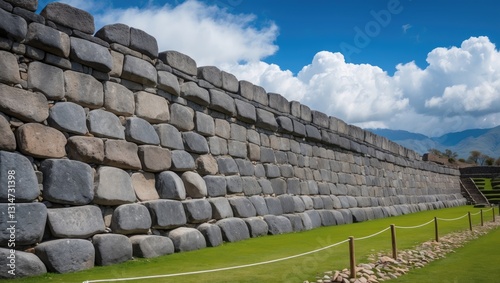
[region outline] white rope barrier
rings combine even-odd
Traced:
[[[431,220],[430,221],[420,225],[416,226],[411,226],[407,227],[403,226],[395,226],[396,228],[405,229],[411,229],[420,228],[425,226],[435,221],[433,220],[435,219]]]
[[[368,239],[370,238],[378,235],[389,230],[391,228],[389,227],[387,228],[382,230],[378,232],[371,235],[359,238],[355,238],[355,240],[363,240]]]
[[[471,216],[479,215],[481,212],[480,210],[479,212],[473,213],[471,213]]]
[[[467,214],[463,215],[463,216],[451,219],[441,218],[437,218],[438,220],[445,221],[454,221],[462,219],[468,216],[468,214]]]
[[[112,282],[125,281],[139,280],[160,278],[173,277],[187,275],[191,275],[207,273],[222,271],[238,269],[256,266],[273,263],[295,258],[311,254],[331,248],[347,242],[350,240],[348,239],[343,241],[335,243],[325,247],[295,255],[268,261],[261,262],[243,265],[221,268],[206,270],[188,272],[172,274],[158,275],[137,277],[123,278],[111,279],[107,279],[91,280],[85,281],[82,283]]]

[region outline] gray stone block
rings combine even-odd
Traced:
[[[131,117],[127,119],[125,129],[125,137],[127,141],[133,142],[137,144],[145,144],[158,145],[160,144],[160,140],[152,125],[145,120],[137,117]]]
[[[210,103],[209,107],[214,110],[233,116],[236,114],[236,108],[234,100],[232,97],[225,93],[215,89],[210,89],[209,91],[210,99]]]
[[[43,122],[49,115],[49,111],[47,99],[43,94],[30,92],[17,88],[11,87],[0,83],[0,111],[8,115],[25,122]]]
[[[48,225],[53,236],[59,238],[87,238],[99,233],[103,233],[105,229],[104,221],[99,207],[91,205],[85,206],[48,209],[47,216],[48,214]]]
[[[287,193],[290,194],[295,195],[299,195],[300,193],[300,180],[297,178],[288,178],[287,181]]]
[[[313,229],[321,226],[321,217],[318,212],[319,211],[313,210],[308,210],[304,212],[310,218],[311,222],[311,226]]]
[[[245,98],[249,100],[253,100],[254,98],[254,85],[250,82],[244,80],[240,80],[242,81],[239,81],[239,85],[238,94]]]
[[[224,176],[218,176],[208,175],[203,177],[207,187],[207,195],[211,197],[225,196],[226,192],[226,180]]]
[[[235,162],[236,162],[241,176],[253,176],[254,174],[254,168],[253,164],[249,161],[244,159],[236,159]]]
[[[262,193],[262,189],[258,181],[253,177],[245,176],[247,177],[242,177],[242,183],[243,191],[246,196],[250,196],[255,195]]]
[[[265,163],[275,163],[276,161],[276,159],[275,154],[273,149],[266,147],[261,147],[260,152],[260,162]]]
[[[258,180],[258,181],[262,189],[262,192],[267,195],[270,195],[274,193],[273,190],[271,182],[267,179],[261,179],[263,178],[259,179]]]
[[[143,172],[136,172],[131,175],[131,178],[135,193],[137,197],[138,201],[144,201],[155,200],[159,199],[159,196],[155,186],[155,174],[151,173]]]
[[[203,106],[208,106],[210,103],[210,97],[209,92],[205,89],[200,87],[194,82],[186,82],[180,86],[180,93],[181,97],[194,102]]]
[[[135,114],[139,117],[144,119],[151,123],[160,123],[167,122],[170,118],[170,114],[167,100],[161,96],[155,95],[144,91],[140,91],[134,94],[135,98]]]
[[[360,222],[362,222],[368,220],[365,210],[361,208],[353,207],[354,208],[349,208],[352,214],[353,220],[355,223]]]
[[[283,116],[280,116],[276,118],[277,123],[279,126],[280,131],[287,133],[292,133],[293,131],[293,123],[291,119],[287,117]]]
[[[133,257],[146,258],[152,258],[165,255],[172,254],[174,253],[174,246],[172,241],[170,238],[161,236],[153,235],[136,235],[129,238],[132,244],[133,252]]]
[[[136,202],[136,198],[130,175],[122,169],[104,166],[99,168],[97,174],[98,174],[95,192],[94,203],[104,205],[117,205]]]
[[[233,175],[238,173],[238,167],[234,159],[229,157],[221,157],[217,159],[219,170],[220,173],[226,175]]]
[[[312,221],[308,214],[304,213],[299,213],[298,216],[301,217],[302,222],[304,229],[305,230],[309,230],[313,229],[313,226]]]
[[[93,77],[89,75],[76,72],[72,71],[65,71],[64,74],[66,94],[67,101],[74,102],[82,106],[92,108],[92,109],[102,107],[104,99],[103,89],[103,85]]]
[[[20,7],[29,11],[33,12],[37,10],[38,4],[38,0],[8,0],[4,1],[10,3],[16,7]]]
[[[289,114],[290,112],[290,104],[288,100],[286,98],[279,94],[275,93],[268,93],[269,101],[269,105],[270,107],[282,112]]]
[[[270,112],[262,109],[256,109],[257,118],[256,122],[256,126],[265,129],[273,131],[277,131],[278,127],[278,123],[277,123],[273,113]]]
[[[32,245],[41,242],[44,234],[45,225],[47,217],[47,210],[44,204],[38,203],[17,203],[13,206],[2,202],[0,205],[0,245],[3,247],[9,247],[14,248],[15,246]],[[16,209],[12,211],[12,206]],[[16,236],[13,239],[12,236]]]
[[[265,199],[261,196],[255,195],[248,197],[248,199],[253,205],[255,209],[256,213],[257,216],[261,216],[269,214],[269,213]]]
[[[232,140],[229,140],[228,143],[228,152],[231,156],[239,158],[246,158],[247,156],[247,145],[245,142],[241,142]]]
[[[270,180],[272,185],[273,191],[276,195],[279,195],[287,193],[287,184],[285,180],[281,178],[275,178]]]
[[[264,220],[268,225],[268,230],[269,234],[274,235],[282,234],[287,233],[293,232],[293,228],[291,223],[289,219],[283,216],[267,215],[265,217],[264,215]]]
[[[63,98],[65,94],[64,87],[64,78],[62,70],[53,66],[38,62],[33,62],[29,65],[28,74],[28,88],[41,92],[49,99],[54,100],[59,100]]]
[[[226,185],[227,185],[226,189],[228,194],[240,193],[243,192],[243,182],[241,177],[239,176],[227,176],[226,179]]]
[[[216,225],[212,224],[204,223],[197,227],[197,228],[202,234],[205,238],[208,247],[215,247],[221,245],[223,241],[222,237],[222,233],[220,227]]]
[[[207,141],[203,136],[197,133],[193,132],[183,132],[182,135],[184,143],[184,146],[186,150],[191,152],[201,154],[205,154],[209,152],[209,149]]]
[[[305,137],[306,135],[306,130],[305,125],[295,120],[292,120],[293,126],[293,135],[300,137]]]
[[[196,123],[196,131],[200,134],[204,136],[214,136],[215,134],[215,125],[214,120],[211,116],[198,111],[196,114],[195,125]]]
[[[25,252],[21,251],[15,251],[15,264],[11,265],[9,257],[11,257],[13,254],[11,249],[4,248],[0,248],[0,264],[1,268],[0,279],[12,279],[28,277],[37,276],[47,273],[47,269],[41,260],[37,256],[32,253]],[[8,272],[13,269],[15,269],[14,274]]]
[[[147,145],[143,145],[138,147],[138,154],[141,161],[143,171],[158,172],[168,170],[171,166],[171,154],[170,150],[162,148],[158,146]]]
[[[320,209],[324,209],[324,205],[323,200],[320,196],[311,196],[312,202],[313,200],[313,205],[314,209],[318,210]]]
[[[121,139],[125,139],[124,128],[120,122],[119,118],[112,113],[99,109],[90,111],[88,117],[88,121],[89,129],[91,133],[98,137],[110,138]]]
[[[235,242],[248,239],[250,236],[248,228],[246,224],[242,219],[238,218],[228,218],[217,221],[216,223],[221,229],[224,241],[231,242]]]
[[[247,140],[247,127],[241,125],[235,124],[231,124],[230,127],[230,139],[237,141],[244,142],[248,141]]]
[[[72,37],[70,39],[70,58],[74,61],[102,72],[107,73],[111,71],[113,66],[113,62],[111,54],[107,48],[92,42],[80,38]]]
[[[302,219],[299,215],[291,214],[284,214],[283,216],[287,218],[290,222],[292,226],[293,231],[296,232],[304,231],[305,229]]]
[[[322,226],[332,226],[337,224],[336,221],[336,219],[332,211],[328,210],[319,210],[318,212],[320,216],[321,220]]]
[[[299,213],[303,212],[307,209],[306,208],[305,204],[301,197],[297,196],[292,196],[294,204],[294,212]]]
[[[281,176],[280,173],[279,167],[277,165],[273,164],[264,164],[264,167],[266,171],[266,177],[269,178],[276,178]]]
[[[152,220],[150,214],[148,210],[144,205],[138,204],[125,204],[117,207],[113,212],[110,228],[114,233],[127,235],[134,234],[147,233],[152,225]]]
[[[131,27],[130,30],[130,48],[134,50],[138,51],[148,56],[153,59],[158,57],[158,45],[156,39],[151,35],[139,29]]]
[[[62,204],[79,205],[89,204],[94,198],[94,189],[93,185],[94,181],[94,176],[92,168],[89,165],[82,162],[64,159],[46,159],[41,163],[40,170],[43,174],[43,199],[49,201]]]
[[[244,122],[250,123],[253,124],[256,122],[256,111],[255,107],[251,104],[238,99],[236,99],[235,102],[237,113],[237,118]]]
[[[160,139],[160,142],[161,146],[173,149],[183,150],[184,148],[182,137],[181,133],[173,126],[169,124],[159,124],[154,126],[154,128],[156,131]]]
[[[269,102],[268,94],[264,88],[260,86],[254,85],[254,96],[253,100],[258,103],[262,105],[267,106]]]
[[[191,197],[192,198],[202,198],[207,196],[207,189],[206,184],[203,178],[198,174],[197,173],[188,171],[182,174],[181,178],[184,183],[184,185],[186,192],[187,196]]]
[[[0,132],[4,133],[0,137],[0,150],[13,151],[16,149],[16,141],[14,133],[11,128],[9,121],[2,115],[0,115]]]
[[[222,83],[222,87],[223,89],[233,93],[237,93],[239,88],[239,83],[236,77],[232,74],[228,73],[224,71],[221,71]]]
[[[174,150],[171,152],[172,160],[172,165],[171,169],[175,171],[181,171],[194,170],[195,168],[195,163],[193,157],[187,152],[183,150]]]
[[[210,83],[214,86],[218,88],[222,88],[222,74],[220,70],[217,67],[213,66],[202,66],[204,67],[199,67],[197,71],[198,75],[199,78],[204,80]]]
[[[84,108],[74,103],[70,102],[59,102],[50,108],[48,120],[49,125],[62,131],[77,134],[83,135],[87,133],[86,118],[86,114]]]
[[[201,249],[206,247],[206,242],[204,237],[202,233],[196,229],[184,227],[180,227],[173,230],[168,233],[168,237],[172,240],[176,252],[182,252],[196,250]]]
[[[250,218],[245,218],[244,220],[247,226],[251,237],[253,238],[261,236],[264,236],[268,234],[268,225],[266,221],[264,221],[262,217],[248,217]]]
[[[0,202],[8,202],[9,196],[9,186],[15,185],[15,202],[30,202],[36,199],[40,194],[36,175],[32,165],[28,158],[18,153],[13,153],[4,151],[0,151],[0,182],[2,183],[5,189],[0,190]],[[9,182],[13,175],[15,178],[15,184]],[[15,174],[8,174],[13,173]]]
[[[264,198],[268,209],[269,214],[274,215],[282,215],[283,213],[283,209],[281,203],[281,202],[278,198],[274,197],[266,197]]]
[[[188,223],[202,223],[207,221],[212,218],[212,209],[210,203],[205,199],[193,199],[191,200],[186,200],[182,202],[184,208]]]
[[[185,188],[184,183],[180,177],[176,173],[169,171],[165,171],[160,173],[156,175],[156,188],[161,199],[169,199],[182,200],[186,198],[186,192]]]
[[[170,229],[185,225],[187,221],[186,215],[182,204],[180,201],[168,200],[156,200],[152,201],[144,202],[144,204],[148,209],[151,216],[152,222],[152,228],[159,229]]]
[[[179,82],[177,77],[171,73],[164,71],[158,71],[158,79],[157,77],[158,88],[167,92],[174,95],[179,96],[180,94],[180,89]]]
[[[14,54],[4,51],[0,51],[0,55],[2,59],[0,62],[0,82],[8,84],[16,84],[21,82],[20,74],[19,70],[19,66],[17,58]]]
[[[277,198],[280,200],[282,208],[284,214],[294,213],[295,211],[295,203],[293,197],[290,195],[285,194],[283,195],[279,195]]]
[[[192,109],[177,103],[173,103],[175,104],[172,104],[170,109],[171,113],[171,116],[170,123],[182,131],[189,131],[193,130],[195,126],[194,121],[194,110]]]
[[[101,29],[96,32],[95,36],[109,43],[118,43],[124,46],[128,46],[130,43],[130,27],[124,24],[118,23],[116,24],[104,25]]]
[[[195,60],[188,56],[179,52],[175,51],[167,51],[159,53],[159,59],[173,68],[192,76],[197,76],[197,66]]]
[[[128,237],[123,235],[113,234],[102,234],[98,235],[93,235],[92,242],[95,248],[95,262],[97,265],[104,266],[125,262],[132,259],[132,246],[131,242]]]
[[[311,125],[306,125],[305,127],[307,138],[313,141],[321,142],[321,140],[322,140],[320,131],[315,127]]]
[[[220,219],[229,218],[233,217],[233,212],[231,207],[227,198],[223,197],[218,197],[216,198],[209,198],[208,201],[210,204],[212,208],[212,218],[215,219],[219,220]]]
[[[0,34],[7,38],[11,38],[16,41],[21,42],[25,37],[27,33],[27,24],[25,20],[21,17],[17,15],[12,14],[0,8]]]
[[[63,3],[55,2],[54,3],[50,3],[42,10],[40,14],[47,20],[52,21],[65,27],[68,27],[72,29],[75,29],[88,34],[94,34],[95,31],[94,20],[93,16],[87,12]]]
[[[324,128],[329,128],[329,117],[325,114],[321,112],[312,110],[314,111],[311,111],[312,118],[312,122],[317,125]]]
[[[224,139],[217,137],[209,137],[208,140],[210,148],[210,151],[212,155],[224,155],[228,153],[227,141]]]
[[[245,197],[234,197],[228,199],[233,211],[233,213],[235,217],[244,218],[256,216],[256,212],[255,208],[251,202]]]
[[[65,273],[80,271],[92,268],[94,267],[95,255],[95,249],[91,242],[83,239],[60,239],[58,240],[49,241],[39,244],[35,249],[35,253],[42,261],[50,272]]]
[[[138,148],[136,144],[132,143],[122,140],[106,140],[104,147],[105,153],[104,164],[125,169],[129,169],[136,170],[141,169],[141,162],[137,154]]]
[[[140,59],[134,56],[129,55],[125,55],[124,61],[123,65],[122,78],[141,84],[148,86],[156,86],[158,77],[156,69],[152,64],[145,60]]]

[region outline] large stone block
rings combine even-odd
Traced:
[[[225,196],[226,194],[226,180],[224,176],[218,176],[209,175],[202,177],[205,181],[207,188],[207,195],[211,197]]]
[[[276,118],[276,121],[279,126],[279,129],[284,132],[287,133],[292,133],[293,131],[293,124],[291,119],[285,116],[280,116]]]
[[[151,123],[160,123],[167,122],[170,118],[170,114],[167,100],[163,97],[146,92],[140,91],[135,94],[135,113],[138,117],[142,118]]]
[[[158,77],[156,69],[152,64],[145,60],[140,59],[134,56],[129,55],[125,55],[123,66],[122,74],[122,78],[148,86],[156,86]]]
[[[161,236],[151,235],[137,235],[130,237],[133,249],[133,256],[143,258],[152,258],[160,256],[174,253],[174,246],[170,238]]]
[[[249,200],[245,197],[234,197],[228,199],[233,211],[234,216],[236,217],[243,218],[252,217],[256,216],[256,212],[255,208],[250,200]]]
[[[0,111],[6,114],[25,122],[43,122],[49,115],[49,111],[47,99],[42,93],[30,92],[17,88],[11,87],[0,83]]]
[[[246,196],[258,195],[258,194],[262,193],[262,189],[259,183],[255,177],[251,177],[245,176],[246,177],[242,177],[242,183],[243,191]]]
[[[247,144],[244,142],[242,142],[230,140],[228,142],[228,152],[231,156],[239,158],[246,158],[247,154]]]
[[[94,235],[92,239],[93,244],[95,248],[95,262],[97,265],[104,266],[125,262],[132,259],[132,246],[131,242],[127,236],[115,234],[103,234],[99,235]]]
[[[209,107],[215,110],[229,115],[234,116],[236,113],[235,103],[233,98],[227,94],[218,90],[214,89],[210,89],[209,91],[210,97],[210,105]]]
[[[254,196],[248,197],[248,199],[253,205],[255,209],[256,213],[257,216],[261,216],[269,214],[268,208],[265,200],[264,197],[255,195]]]
[[[245,218],[244,220],[247,225],[250,235],[252,238],[262,236],[264,236],[268,234],[268,225],[266,221],[265,221],[260,217],[248,217],[250,218]]]
[[[70,102],[59,102],[50,108],[48,122],[50,126],[66,132],[83,135],[87,133],[86,116],[85,110],[80,106],[74,103]]]
[[[307,213],[298,213],[297,215],[301,218],[304,230],[309,230],[313,229],[313,225],[311,219]]]
[[[57,2],[53,2],[48,4],[40,13],[46,20],[49,20],[69,28],[78,30],[85,33],[90,34],[94,34],[95,30],[94,19],[92,15],[85,11],[62,3]]]
[[[205,89],[200,87],[194,82],[186,82],[180,86],[180,93],[181,97],[194,102],[203,106],[206,106],[210,104],[210,97],[209,92]]]
[[[320,215],[322,226],[328,226],[337,225],[335,215],[331,212],[333,211],[328,210],[324,209],[326,210],[319,210],[318,212]]]
[[[144,171],[157,172],[168,170],[171,166],[171,154],[170,150],[162,148],[157,146],[147,145],[139,146],[138,153]]]
[[[226,189],[228,194],[237,194],[243,192],[243,185],[242,178],[239,176],[235,175],[233,176],[226,176]]]
[[[304,213],[309,217],[311,222],[311,226],[312,228],[316,228],[320,227],[322,223],[321,221],[321,217],[317,210],[308,210]]]
[[[15,190],[15,199],[16,203],[23,202],[30,202],[37,198],[40,192],[39,191],[37,179],[33,166],[28,158],[18,153],[13,153],[4,151],[0,151],[0,181],[3,189],[0,192],[0,202],[7,202],[10,198],[8,194],[14,192],[11,190],[13,186]],[[14,176],[15,180],[11,180]]]
[[[176,173],[169,171],[164,171],[157,175],[156,180],[156,188],[161,199],[171,199],[182,200],[186,198],[186,192],[185,188],[184,183],[180,177]]]
[[[204,136],[214,136],[215,134],[215,125],[214,120],[211,116],[198,111],[196,114],[195,125],[196,123],[196,131],[200,134]]]
[[[132,173],[131,177],[132,183],[136,196],[139,201],[143,201],[156,200],[160,198],[155,186],[155,175],[151,173],[142,172]]]
[[[230,218],[234,216],[233,213],[232,209],[227,198],[223,197],[218,197],[216,198],[209,198],[208,200],[212,208],[212,218],[217,220],[226,218]]]
[[[175,51],[167,51],[159,53],[159,59],[173,68],[192,76],[197,76],[197,66],[195,60],[188,56],[179,52]]]
[[[236,98],[235,102],[237,113],[237,118],[244,122],[245,122],[253,124],[256,122],[256,111],[255,106],[247,102],[237,99]]]
[[[35,248],[35,253],[42,261],[50,272],[67,273],[89,269],[94,267],[95,255],[95,249],[91,242],[83,239],[61,239],[57,240],[49,241],[42,243]]]
[[[150,228],[152,224],[151,216],[147,208],[143,204],[126,204],[118,206],[113,212],[110,228],[115,233],[127,235],[130,234],[134,234],[147,233]]]
[[[184,227],[180,227],[173,230],[168,233],[168,237],[172,240],[176,252],[182,252],[196,250],[201,249],[206,247],[206,242],[204,237],[202,233],[197,229]]]
[[[38,4],[38,0],[6,0],[4,1],[10,3],[16,7],[19,7],[33,12],[37,10]]]
[[[304,231],[305,229],[301,216],[294,214],[286,214],[282,216],[286,217],[289,220],[292,226],[293,231],[296,232]]]
[[[254,166],[249,160],[243,159],[236,159],[235,161],[237,164],[239,172],[241,176],[254,176]]]
[[[159,229],[172,229],[181,226],[185,225],[187,221],[186,215],[182,204],[180,201],[168,200],[157,200],[153,201],[145,202],[144,204],[148,209],[150,213],[152,221],[152,228]]]
[[[208,140],[210,148],[210,153],[213,155],[224,155],[228,153],[227,140],[217,137],[209,137]],[[217,130],[217,125],[216,128]]]
[[[156,38],[142,30],[134,28],[130,28],[130,48],[145,54],[151,58],[158,58],[158,46]]]
[[[67,100],[92,109],[99,108],[103,106],[104,97],[103,86],[100,82],[93,77],[89,75],[81,73],[68,70],[64,72],[65,85],[66,95]]]
[[[268,93],[269,101],[269,105],[270,107],[287,114],[290,113],[290,104],[288,100],[286,98],[279,94],[275,93]]]
[[[118,117],[112,113],[100,109],[89,111],[88,120],[89,128],[90,132],[96,136],[100,137],[109,138],[124,139],[125,137],[124,128],[121,123]]]
[[[25,20],[21,17],[17,15],[12,14],[0,8],[0,35],[7,38],[11,38],[16,41],[21,42],[25,37],[27,33],[27,24]]]
[[[205,238],[207,246],[211,247],[215,247],[221,245],[223,241],[222,237],[222,233],[220,227],[216,225],[207,223],[200,224],[197,228],[202,234]]]
[[[256,111],[257,115],[256,126],[265,129],[273,131],[276,131],[278,128],[278,124],[274,115],[274,114],[266,110],[262,109],[257,109]]]
[[[115,24],[112,24],[104,26],[96,32],[95,36],[109,43],[118,43],[124,46],[128,46],[130,43],[130,27],[124,24],[119,23]]]
[[[18,146],[21,152],[24,154],[40,158],[63,158],[66,154],[65,147],[66,143],[66,139],[64,135],[56,129],[45,126],[41,124],[33,123],[29,123],[23,125],[17,129],[16,133]]]
[[[160,89],[165,91],[171,94],[178,96],[180,95],[180,89],[179,82],[177,77],[171,73],[164,71],[158,71],[158,77],[157,81],[158,85],[157,87]]]
[[[292,196],[287,194],[283,194],[285,195],[279,195],[277,198],[280,200],[284,215],[285,214],[294,213],[295,211],[295,204],[294,200]]]
[[[78,136],[72,136],[67,141],[67,152],[70,159],[81,161],[87,163],[102,163],[104,159],[104,141],[98,138]]]
[[[222,87],[223,89],[233,93],[237,93],[239,88],[239,83],[237,78],[232,74],[228,73],[224,71],[221,71],[222,81]]]
[[[117,167],[124,169],[130,169],[134,170],[141,169],[141,164],[140,160],[138,156],[138,148],[136,144],[125,141],[119,140],[107,140],[105,143],[105,155],[104,164]]]
[[[32,253],[25,252],[21,251],[15,251],[15,264],[11,265],[9,257],[13,254],[11,249],[4,248],[0,248],[0,279],[13,279],[26,277],[37,276],[47,273],[47,269],[41,260],[37,256]],[[15,271],[13,274],[8,271],[13,269],[10,267],[14,267]]]
[[[127,119],[125,129],[125,137],[127,141],[133,142],[137,144],[143,144],[160,145],[160,140],[158,135],[152,125],[145,120],[137,117],[131,117]]]
[[[207,189],[206,184],[203,178],[198,174],[194,172],[189,171],[182,174],[181,178],[184,183],[184,184],[186,191],[187,196],[191,197],[192,198],[202,198],[207,196]]]
[[[190,200],[186,200],[182,202],[187,218],[188,223],[202,223],[207,221],[212,218],[212,209],[210,204],[207,200],[203,199],[194,199]]]
[[[281,202],[278,198],[274,197],[265,197],[265,199],[269,214],[274,215],[282,215],[283,213],[283,209],[281,203]]]
[[[135,111],[135,103],[134,96],[133,92],[128,89],[124,86],[113,82],[108,81],[104,83],[104,106],[107,111],[114,113],[118,115],[129,116],[133,115]]]
[[[218,166],[217,162],[213,156],[208,154],[207,155],[203,155],[199,156],[196,160],[196,164],[197,172],[201,175],[213,175],[217,174],[218,170]]]
[[[221,229],[224,240],[228,242],[235,242],[243,240],[250,238],[250,234],[248,228],[246,224],[242,219],[238,218],[227,218],[217,221],[216,223]]]
[[[172,167],[171,165],[172,170],[177,171],[183,171],[194,170],[195,168],[195,162],[192,156],[187,152],[183,150],[174,150],[171,152],[172,162]]]
[[[274,235],[288,233],[293,232],[293,228],[289,219],[283,216],[267,215],[263,217],[265,222],[268,224],[268,230],[269,234]]]
[[[88,66],[96,70],[106,73],[110,72],[112,70],[113,64],[112,56],[107,48],[95,43],[80,38],[72,37],[70,39],[71,44],[70,47],[70,58],[74,61],[86,66]]]
[[[16,141],[15,136],[11,128],[9,121],[2,115],[0,115],[0,132],[4,133],[0,137],[0,150],[14,151],[16,148]]]
[[[161,146],[173,149],[183,150],[184,148],[181,133],[173,126],[169,124],[159,124],[154,126],[155,129],[160,139],[160,142]]]
[[[207,141],[202,135],[198,134],[195,132],[183,132],[182,135],[184,143],[184,146],[187,151],[199,154],[205,154],[209,152],[209,149]]]
[[[171,113],[171,116],[170,123],[182,131],[189,131],[193,130],[195,126],[194,121],[194,110],[190,108],[177,103],[173,103],[175,104],[172,104],[170,109]]]
[[[220,173],[226,175],[233,175],[238,173],[238,167],[234,159],[230,157],[222,157],[217,159],[218,166],[219,170]]]
[[[198,70],[197,76],[202,79],[205,80],[210,83],[214,86],[218,88],[222,88],[222,74],[220,70],[217,67],[213,66],[202,66],[204,67],[199,67]]]
[[[281,178],[275,178],[270,180],[273,190],[273,192],[277,195],[285,194],[287,191],[287,184],[285,180]]]
[[[92,168],[87,164],[82,162],[64,159],[48,159],[41,162],[40,170],[43,174],[43,199],[49,201],[62,204],[79,205],[89,204],[94,199],[94,187],[93,189],[94,176]]]
[[[2,203],[0,205],[0,246],[13,248],[25,245],[32,245],[41,242],[44,234],[45,225],[47,218],[47,210],[44,204],[38,203],[16,203],[15,205]]]
[[[0,82],[8,84],[16,84],[21,82],[20,74],[19,69],[19,65],[17,61],[17,57],[13,54],[5,51],[0,51],[0,56],[2,59],[0,62]]]
[[[102,205],[117,205],[136,202],[136,198],[135,193],[130,176],[126,171],[117,168],[104,166],[98,169],[97,174],[98,174],[96,183],[94,203]]]
[[[91,205],[85,205],[87,206],[82,206],[63,208],[48,209],[48,225],[53,236],[59,238],[87,238],[99,233],[103,233],[105,229],[104,221],[99,207]]]

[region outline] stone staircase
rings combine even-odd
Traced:
[[[461,189],[468,201],[475,205],[484,205],[488,206],[490,205],[488,199],[483,195],[479,189],[472,180],[472,179],[467,177],[464,177],[460,178]]]

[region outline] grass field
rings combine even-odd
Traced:
[[[323,227],[309,231],[275,236],[267,236],[234,243],[228,243],[215,248],[208,248],[196,251],[175,254],[153,259],[140,259],[117,265],[105,267],[97,267],[93,269],[71,274],[49,274],[39,277],[16,280],[8,280],[3,282],[81,282],[89,280],[160,275],[228,267],[278,259],[306,252],[345,240],[350,236],[357,238],[367,236],[385,229],[391,224],[399,226],[414,226],[427,222],[435,217],[451,219],[465,215],[469,211],[474,213],[480,210],[467,206],[423,212],[347,225]],[[317,275],[329,270],[342,269],[349,266],[348,243],[344,244],[316,253],[301,257],[263,265],[233,270],[168,278],[134,280],[125,282],[247,282],[302,282],[306,280],[314,280]],[[363,262],[371,254],[381,251],[389,251],[391,247],[390,231],[386,231],[375,237],[360,241],[355,241],[357,262]],[[434,224],[415,229],[397,229],[398,249],[408,249],[420,243],[434,238]],[[439,233],[443,235],[449,232],[468,229],[468,219],[464,218],[456,221],[439,221]],[[473,225],[480,225],[480,219],[478,215],[473,217]],[[485,213],[485,221],[492,220],[491,213]]]

